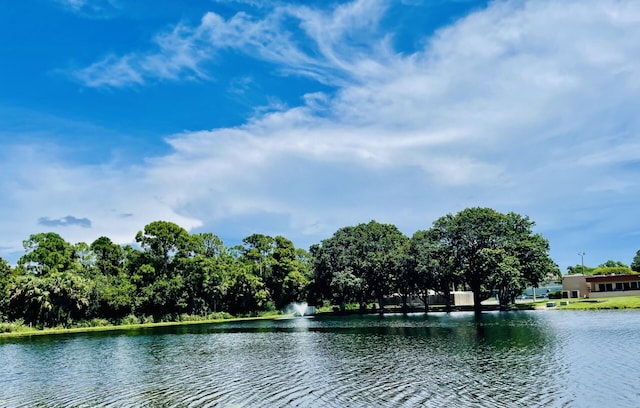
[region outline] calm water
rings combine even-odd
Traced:
[[[567,310],[484,314],[479,320],[467,313],[396,316],[367,316],[295,319],[145,330],[124,333],[40,337],[0,342],[0,406],[75,406],[276,407],[281,406],[320,407],[472,407],[539,407],[640,407],[640,311],[573,312]]]

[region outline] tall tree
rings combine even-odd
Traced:
[[[250,312],[264,309],[270,297],[268,290],[260,277],[253,274],[249,265],[239,262],[235,262],[231,270],[231,283],[229,291],[230,312],[235,313],[239,313],[246,314]]]
[[[281,309],[290,303],[293,302],[306,300],[308,288],[310,281],[307,268],[308,256],[308,252],[301,250],[296,250],[292,241],[282,236],[276,236],[274,240],[274,247],[271,264],[270,273],[266,278],[265,282],[274,301],[277,308]]]
[[[189,249],[191,242],[188,232],[183,228],[174,223],[165,221],[154,221],[144,227],[144,230],[138,232],[135,239],[143,248],[151,253],[159,263],[165,275],[169,274],[169,264],[173,255],[180,251],[185,251]]]
[[[418,231],[412,236],[410,244],[410,258],[415,271],[416,289],[425,304],[425,310],[428,310],[429,302],[429,290],[433,290],[442,295],[446,303],[447,311],[451,311],[451,293],[455,284],[460,281],[459,272],[453,263],[453,259],[452,255],[448,250],[446,238],[446,230],[439,229],[435,227],[428,230],[422,230]]]
[[[28,239],[22,242],[26,252],[18,261],[18,265],[39,276],[45,275],[51,272],[62,272],[72,269],[74,262],[74,254],[72,246],[59,235],[53,232],[33,234]]]
[[[630,266],[631,269],[636,272],[640,272],[640,250],[638,250],[635,255]]]
[[[72,253],[75,260],[76,267],[76,272],[77,272],[86,277],[92,276],[96,269],[96,259],[95,255],[91,249],[89,245],[84,242],[80,242],[72,245]]]
[[[567,267],[567,274],[571,275],[572,274],[583,274],[588,275],[592,274],[595,269],[595,268],[587,266],[587,265],[576,264],[576,265]]]
[[[91,243],[90,248],[96,257],[96,265],[97,267],[103,275],[118,275],[120,272],[124,262],[123,256],[124,256],[122,248],[118,245],[112,242],[110,238],[103,236],[101,236]]]
[[[389,224],[382,224],[372,220],[367,224],[361,224],[356,227],[361,230],[360,234],[361,238],[359,252],[360,263],[358,265],[369,289],[378,303],[380,311],[384,311],[384,297],[391,293],[402,270],[402,251],[408,239],[405,235],[401,233],[395,225]]]
[[[254,264],[258,270],[256,274],[264,281],[269,274],[270,263],[274,248],[275,240],[274,238],[266,235],[256,233],[244,238],[242,241],[244,245],[241,249],[243,257],[248,261]]]
[[[449,214],[435,221],[434,226],[439,232],[440,239],[445,250],[452,255],[452,269],[460,272],[465,282],[474,293],[474,311],[481,313],[481,301],[484,295],[492,289],[507,290],[499,285],[508,284],[510,289],[514,271],[517,270],[519,276],[515,278],[521,282],[527,281],[534,286],[555,266],[548,254],[549,247],[546,239],[532,233],[533,222],[529,218],[513,213],[503,214],[489,208],[468,208],[454,215]],[[498,279],[495,274],[502,275]]]
[[[417,274],[414,260],[411,254],[410,241],[406,241],[399,251],[399,255],[397,259],[398,265],[397,275],[395,281],[395,290],[400,294],[402,303],[402,309],[406,312],[409,307],[408,302],[409,296],[418,294],[418,289]]]
[[[200,233],[191,235],[194,246],[193,248],[196,255],[201,255],[208,258],[216,258],[226,256],[228,252],[222,240],[217,236],[211,233]]]
[[[401,272],[402,266],[401,260],[403,247],[408,239],[393,225],[372,221],[366,224],[360,224],[354,227],[345,227],[338,230],[331,238],[324,240],[321,245],[312,248],[316,282],[325,292],[334,295],[341,304],[355,292],[355,296],[362,307],[371,299],[378,301],[380,310],[384,311],[384,297],[394,289],[397,278]]]
[[[4,259],[0,257],[0,282],[1,282],[9,278],[9,277],[12,273],[12,269],[8,262]]]
[[[513,302],[516,295],[524,290],[526,284],[520,271],[521,265],[519,261],[515,256],[508,254],[506,250],[502,248],[494,249],[485,248],[480,251],[480,257],[481,257],[484,269],[492,270],[489,279],[488,285],[497,292],[500,306],[504,310],[510,302]]]
[[[6,304],[7,298],[5,289],[8,285],[10,280],[14,273],[14,271],[6,260],[0,257],[0,322],[5,317],[6,311]]]
[[[313,245],[310,249],[312,258],[313,280],[313,293],[319,299],[323,298],[331,300],[340,306],[343,311],[347,303],[357,301],[362,305],[367,299],[364,281],[356,267],[358,262],[357,252],[358,232],[354,226],[342,227],[334,233],[332,237],[324,240],[319,244]]]

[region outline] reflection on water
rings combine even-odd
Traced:
[[[512,313],[487,313],[478,318],[466,313],[313,318],[143,329],[134,332],[40,337],[0,342],[0,406],[224,406],[258,407],[271,406],[365,407],[464,406],[506,407],[517,406],[636,406],[640,398],[637,384],[640,359],[640,312],[594,312],[541,311]]]

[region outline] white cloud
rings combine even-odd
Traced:
[[[52,0],[71,12],[83,17],[90,18],[108,18],[118,14],[121,7],[119,0]]]
[[[574,246],[597,245],[587,235],[603,238],[612,231],[601,226],[608,221],[626,233],[639,227],[634,213],[612,210],[613,206],[627,209],[640,198],[638,160],[640,64],[640,4],[630,1],[541,1],[498,1],[437,32],[420,51],[410,55],[395,54],[379,24],[385,10],[383,3],[361,1],[344,5],[329,13],[302,6],[278,7],[261,19],[240,13],[226,20],[208,12],[197,27],[179,26],[155,39],[159,50],[104,59],[77,74],[89,86],[120,86],[145,83],[149,79],[208,78],[202,64],[222,48],[238,50],[275,64],[285,72],[307,75],[339,87],[335,95],[307,94],[305,105],[262,115],[237,128],[196,131],[168,137],[173,153],[149,160],[144,167],[117,170],[97,167],[40,169],[40,173],[19,175],[28,181],[12,199],[18,205],[26,203],[33,219],[77,213],[94,221],[93,229],[126,241],[150,219],[169,219],[191,228],[203,224],[209,226],[253,216],[284,218],[295,242],[317,242],[342,226],[372,219],[398,224],[407,233],[427,227],[437,217],[475,204],[529,214],[545,231],[561,240],[551,245],[571,254]],[[285,18],[296,18],[307,42],[303,47],[283,23]],[[65,209],[45,214],[38,203],[44,201]],[[48,186],[38,186],[37,179],[55,180]],[[134,219],[116,217],[122,213],[133,213]]]
[[[321,62],[333,61],[349,80],[332,100],[323,95],[320,112],[313,105],[269,114],[241,128],[173,136],[174,154],[157,160],[155,170],[178,177],[185,166],[207,175],[205,185],[215,186],[210,194],[201,191],[200,203],[216,202],[209,216],[213,218],[257,210],[286,213],[301,230],[331,218],[331,228],[372,217],[391,219],[409,230],[426,227],[434,217],[470,205],[488,205],[528,213],[548,230],[582,221],[572,219],[572,210],[585,204],[608,209],[612,188],[628,202],[638,199],[638,167],[623,168],[619,165],[636,158],[639,123],[632,107],[638,104],[639,28],[631,23],[640,17],[640,9],[631,2],[498,2],[438,32],[421,52],[406,56],[377,52],[360,55],[340,51],[340,47],[326,48]],[[296,192],[306,183],[320,186],[310,201]],[[199,187],[177,182],[172,189],[187,198]],[[304,21],[320,21],[327,16],[307,9]],[[365,65],[385,67],[359,75],[356,68]],[[409,182],[384,175],[409,172]],[[386,192],[417,200],[401,202],[387,196]],[[289,190],[278,187],[282,182],[296,187]],[[336,45],[345,39],[332,38]]]
[[[118,87],[138,85],[150,80],[208,79],[200,65],[215,58],[220,50],[233,49],[275,64],[281,64],[283,71],[309,76],[323,82],[338,82],[344,73],[375,74],[382,69],[381,61],[370,59],[364,61],[355,57],[369,54],[372,50],[368,47],[350,45],[342,41],[345,36],[359,34],[361,41],[366,42],[374,32],[375,25],[385,9],[380,1],[358,1],[340,7],[328,14],[303,6],[278,6],[262,19],[255,18],[244,12],[239,12],[227,20],[213,12],[208,12],[202,18],[198,26],[192,27],[182,23],[177,24],[171,31],[159,34],[153,39],[157,50],[129,54],[121,57],[111,55],[74,73],[75,77],[88,87]],[[292,19],[298,23],[299,37],[284,29]],[[303,51],[300,43],[310,43],[313,49],[311,53]],[[377,53],[388,52],[386,45],[383,41],[378,47]]]
[[[173,208],[176,203],[168,201],[160,188],[152,189],[145,178],[143,168],[116,169],[108,165],[84,165],[70,166],[61,161],[44,145],[37,147],[15,145],[6,147],[2,153],[2,170],[6,177],[0,178],[0,189],[3,193],[3,233],[0,239],[0,246],[5,254],[20,251],[22,239],[26,239],[31,234],[51,230],[59,233],[70,242],[91,242],[103,234],[118,242],[125,243],[132,242],[136,232],[149,222],[158,219],[174,221],[187,228],[200,226],[200,221],[178,214]],[[59,219],[72,219],[76,217],[62,217],[68,214],[76,214],[84,217],[85,223],[53,223]]]
[[[143,76],[136,67],[132,65],[131,57],[127,56],[118,58],[118,57],[111,55],[102,60],[92,64],[88,67],[76,73],[77,78],[81,80],[86,86],[93,87],[101,87],[105,86],[112,87],[118,87],[135,84],[142,85],[144,82]]]

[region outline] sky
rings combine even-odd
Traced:
[[[212,232],[233,246],[252,233],[285,236],[304,249],[331,236],[338,228],[373,220],[394,224],[407,235],[430,227],[437,218],[472,206],[528,215],[536,223],[534,230],[550,241],[551,255],[562,270],[582,262],[593,267],[610,259],[630,263],[640,245],[640,2],[633,0],[500,0],[299,1],[35,0],[0,4],[0,256],[14,263],[24,252],[21,242],[34,233],[54,231],[71,243],[90,242],[103,235],[121,244],[132,243],[136,233],[152,220],[172,221],[192,232]]]

